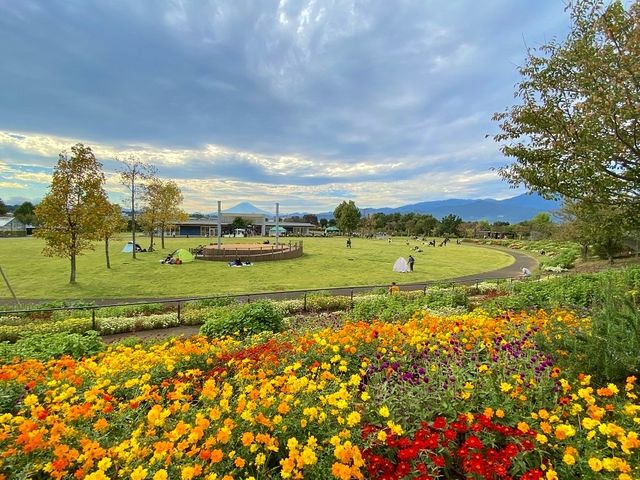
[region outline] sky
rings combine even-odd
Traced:
[[[570,24],[563,0],[334,0],[132,0],[0,0],[0,197],[7,204],[38,201],[46,194],[59,154],[79,142],[90,146],[104,167],[107,190],[112,201],[124,204],[126,190],[119,182],[120,159],[133,157],[157,167],[160,178],[175,180],[183,192],[185,211],[208,213],[246,201],[268,211],[297,212],[330,212],[342,201],[352,200],[360,207],[396,207],[417,202],[453,198],[505,198],[524,193],[501,180],[494,169],[508,163],[492,137],[499,129],[490,116],[515,104],[514,91],[527,50],[566,36]]]

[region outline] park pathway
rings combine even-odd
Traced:
[[[479,248],[489,248],[502,251],[512,256],[515,260],[511,265],[496,270],[465,276],[442,280],[443,281],[458,283],[468,285],[485,281],[518,278],[521,274],[523,266],[533,272],[539,266],[536,259],[519,251],[497,246],[482,246]],[[130,337],[136,337],[142,339],[160,339],[181,336],[189,336],[197,334],[200,326],[180,326],[165,329],[123,333],[103,336],[103,340],[107,343],[115,342]],[[321,290],[332,294],[348,296],[354,294],[370,291],[373,286],[355,286],[351,287],[329,288]],[[252,301],[259,299],[272,299],[279,300],[300,297],[300,292],[273,292],[269,293],[255,294],[249,295]],[[399,286],[404,291],[421,290],[431,284],[439,282],[423,281],[414,283],[404,283]],[[167,299],[132,299],[132,301],[158,301]],[[104,303],[110,303],[106,299]],[[124,300],[117,300],[123,303]]]

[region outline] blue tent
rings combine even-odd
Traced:
[[[125,244],[121,252],[124,253],[132,253],[133,251],[133,242],[130,241],[126,244]]]

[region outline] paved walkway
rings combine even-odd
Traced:
[[[521,274],[523,266],[533,272],[538,266],[537,260],[519,251],[496,246],[480,246],[480,248],[490,248],[503,251],[513,257],[515,261],[511,265],[496,270],[445,280],[457,283],[470,285],[478,282],[510,278],[518,278]],[[159,339],[182,336],[189,336],[197,334],[200,326],[180,326],[165,329],[123,333],[111,335],[106,335],[102,337],[106,343],[110,343],[134,336],[141,339]],[[262,299],[276,299],[299,298],[300,292],[273,292],[269,293],[247,295],[251,300]],[[363,286],[359,287],[328,288],[321,291],[328,291],[335,295],[348,295],[369,291],[376,286]],[[402,291],[421,290],[436,282],[424,282],[401,284],[400,286]],[[244,295],[239,299],[244,300]],[[139,298],[134,301],[141,301]]]

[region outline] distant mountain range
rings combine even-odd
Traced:
[[[397,213],[405,214],[409,213],[430,214],[439,219],[450,214],[457,215],[465,221],[471,221],[486,220],[490,222],[503,221],[511,223],[518,223],[532,218],[539,213],[546,212],[551,214],[561,208],[561,201],[547,200],[536,194],[523,194],[502,200],[488,199],[450,199],[438,201],[429,201],[406,205],[395,208],[359,208],[363,217],[376,213],[392,214]],[[324,218],[328,219],[333,218],[333,212],[323,212],[318,214],[319,219]],[[302,215],[298,213],[287,216]]]

